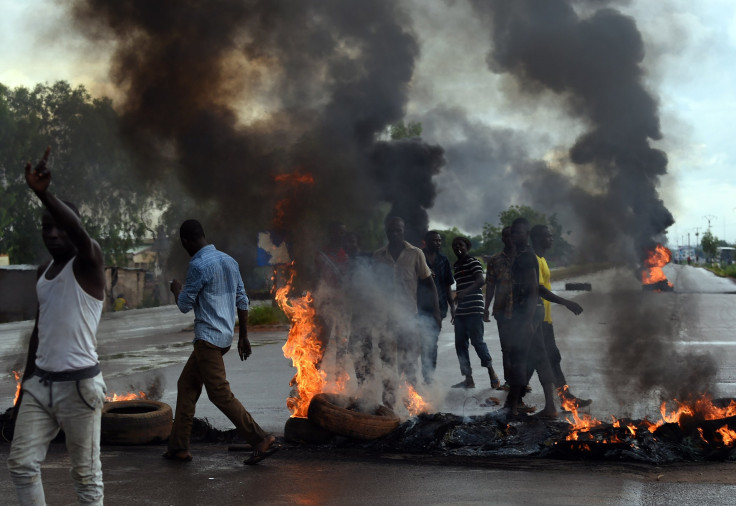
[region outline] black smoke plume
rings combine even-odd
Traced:
[[[657,101],[644,87],[642,63],[645,54],[642,39],[634,20],[613,9],[598,9],[586,18],[579,17],[571,3],[563,0],[524,0],[516,2],[498,0],[489,2],[473,2],[474,6],[487,17],[492,26],[492,49],[488,58],[489,67],[495,72],[512,74],[526,94],[537,95],[551,91],[564,97],[568,111],[588,127],[569,150],[569,158],[575,168],[574,177],[563,178],[549,171],[536,174],[529,180],[527,189],[546,203],[556,200],[572,207],[584,229],[581,239],[581,251],[595,251],[619,260],[624,253],[629,262],[637,262],[654,241],[660,238],[674,221],[658,194],[659,178],[666,174],[667,158],[665,153],[650,146],[650,141],[661,138]]]
[[[658,195],[659,178],[667,173],[666,153],[651,147],[650,142],[661,138],[657,101],[644,86],[642,62],[645,54],[642,38],[633,19],[611,8],[595,9],[595,3],[585,2],[590,14],[583,17],[574,9],[578,3],[565,0],[470,0],[475,9],[489,24],[492,43],[487,62],[492,71],[512,76],[524,96],[539,97],[551,93],[563,98],[568,112],[586,127],[569,151],[569,166],[574,172],[571,176],[549,166],[539,166],[523,185],[533,202],[542,209],[569,208],[582,226],[579,247],[584,256],[626,263],[638,277],[642,260],[675,221]],[[642,393],[658,390],[667,398],[701,394],[714,384],[715,370],[713,359],[679,352],[673,343],[675,332],[649,294],[634,298],[614,291],[609,301],[614,320],[607,357],[613,377],[608,380],[613,389],[625,384]],[[691,374],[682,374],[687,364],[698,364],[696,382]],[[634,376],[623,381],[619,377],[625,370]]]
[[[397,3],[387,0],[371,2],[256,0],[189,1],[77,0],[71,3],[77,26],[92,38],[114,41],[116,48],[110,74],[123,96],[121,107],[125,135],[140,158],[141,176],[162,180],[172,174],[193,199],[209,236],[223,246],[246,243],[239,258],[246,267],[254,261],[256,232],[274,228],[287,239],[298,262],[307,268],[327,223],[339,217],[353,227],[385,200],[406,219],[408,239],[420,237],[427,225],[426,209],[432,206],[435,190],[431,180],[443,164],[442,149],[419,141],[378,142],[381,133],[404,116],[408,92],[419,50],[408,16]],[[295,176],[311,174],[309,183]]]

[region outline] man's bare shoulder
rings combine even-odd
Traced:
[[[37,279],[41,279],[40,278],[49,266],[51,262],[52,261],[48,260],[37,267]]]

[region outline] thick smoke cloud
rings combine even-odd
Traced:
[[[338,216],[351,225],[374,210],[380,201],[388,201],[395,211],[406,215],[409,239],[418,238],[427,224],[426,208],[433,204],[434,188],[430,178],[443,166],[442,148],[417,141],[396,143],[377,142],[376,137],[404,116],[408,91],[419,49],[406,14],[393,2],[305,1],[301,2],[244,0],[164,2],[77,0],[72,10],[80,28],[92,37],[116,40],[117,48],[110,73],[124,96],[122,107],[124,132],[141,159],[141,174],[158,179],[172,172],[201,208],[213,210],[203,221],[226,249],[232,236],[251,237],[250,250],[255,257],[255,232],[274,227],[290,241],[294,252],[306,267],[326,222]],[[309,183],[291,178],[277,182],[277,175],[312,174]]]
[[[658,194],[659,178],[667,173],[667,158],[665,153],[650,146],[650,141],[661,138],[657,101],[643,86],[644,45],[634,20],[610,8],[594,9],[591,2],[585,2],[587,15],[583,17],[575,10],[576,2],[561,0],[497,0],[486,2],[470,0],[476,10],[489,23],[492,42],[487,62],[491,71],[513,76],[524,94],[533,97],[552,92],[564,98],[568,112],[586,125],[586,130],[569,150],[569,163],[564,165],[574,172],[571,176],[541,163],[523,185],[535,203],[545,209],[569,208],[582,226],[579,250],[591,259],[600,258],[628,264],[636,274],[641,261],[674,221]],[[713,359],[681,352],[673,343],[676,334],[666,315],[657,310],[656,294],[648,293],[632,296],[614,288],[608,301],[615,323],[612,327],[607,357],[613,376],[607,380],[614,392],[625,383],[640,393],[659,391],[666,399],[704,393],[714,382],[716,370]],[[688,364],[698,364],[696,374],[679,374]],[[630,376],[622,380],[625,370]]]
[[[527,188],[537,196],[549,195],[550,187],[557,189],[557,197],[571,206],[584,225],[582,248],[605,252],[623,237],[630,239],[631,247],[626,259],[630,262],[640,260],[645,251],[674,221],[658,195],[659,178],[666,173],[667,159],[663,152],[650,147],[650,141],[661,138],[657,103],[642,83],[644,49],[641,37],[633,19],[611,9],[599,9],[588,18],[580,18],[571,5],[563,0],[526,0],[519,2],[473,2],[476,9],[486,16],[492,26],[492,48],[487,61],[492,71],[512,74],[529,95],[552,91],[565,97],[569,112],[589,126],[570,149],[569,157],[577,172],[568,185],[552,174],[538,174]],[[585,192],[574,191],[579,176],[588,186]],[[600,214],[608,214],[605,233],[600,233]],[[622,253],[617,246],[613,251]]]
[[[423,137],[430,142],[442,142],[448,166],[435,179],[438,195],[431,214],[433,218],[462,230],[479,233],[484,222],[496,224],[500,212],[515,204],[532,204],[522,186],[524,181],[541,163],[530,160],[529,147],[536,140],[531,136],[509,128],[493,127],[479,121],[470,119],[466,110],[458,107],[439,106],[418,117],[423,127]]]

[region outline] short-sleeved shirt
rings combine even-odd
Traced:
[[[464,290],[473,284],[478,274],[483,275],[483,271],[482,264],[475,258],[467,254],[465,257],[455,262],[454,267],[454,273],[457,284],[457,291]],[[479,314],[483,315],[484,307],[484,301],[482,291],[482,285],[474,291],[466,296],[463,300],[459,302],[455,313],[456,317]]]
[[[527,248],[521,252],[517,251],[512,265],[513,291],[513,313],[518,314],[524,312],[529,302],[536,304],[542,304],[539,298],[535,301],[528,301],[529,292],[525,282],[525,277],[529,270],[533,269],[535,274],[535,279],[539,279],[539,264],[537,260],[536,255]]]
[[[539,284],[551,291],[551,273],[545,258],[537,256],[537,259],[539,267]],[[543,299],[544,309],[544,322],[552,324],[551,309],[551,303],[545,299]]]
[[[404,248],[395,261],[389,250],[388,245],[375,251],[373,255],[374,264],[379,276],[383,278],[389,292],[390,299],[400,311],[410,314],[417,314],[417,289],[418,281],[426,279],[432,275],[422,250],[404,241]]]
[[[230,256],[217,250],[212,244],[203,247],[191,258],[184,286],[177,300],[178,307],[184,314],[194,308],[195,320],[195,336],[194,341],[203,340],[221,348],[227,348],[232,344],[236,314],[236,307],[240,310],[249,310],[249,303],[237,262]]]
[[[513,286],[512,267],[513,257],[509,257],[505,252],[501,252],[491,257],[487,265],[486,284],[493,284],[494,286],[492,314],[497,317],[512,318],[513,308]]]
[[[433,279],[437,292],[440,311],[442,318],[446,317],[448,309],[447,288],[455,282],[449,260],[446,256],[439,252],[436,252],[434,262],[431,263],[427,260],[428,265],[432,273]],[[418,304],[418,308],[421,313],[433,313],[433,302],[430,290],[424,285],[420,285],[417,292]]]

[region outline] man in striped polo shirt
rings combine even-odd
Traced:
[[[492,366],[491,358],[486,344],[483,339],[484,331],[483,317],[484,305],[482,287],[485,282],[481,263],[475,258],[467,254],[471,246],[470,240],[465,237],[456,237],[452,243],[452,249],[458,259],[454,266],[454,276],[457,284],[455,302],[457,306],[453,320],[455,332],[455,346],[460,366],[461,374],[465,375],[465,379],[452,387],[469,389],[475,387],[469,356],[469,343],[473,345],[477,354],[481,361],[481,367],[487,367],[492,388],[498,388],[500,383]]]

